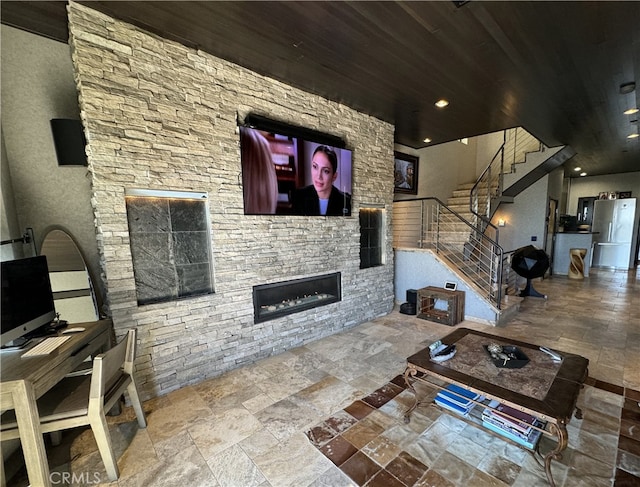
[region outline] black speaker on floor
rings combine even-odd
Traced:
[[[415,305],[417,302],[417,290],[413,289],[408,289],[406,292],[406,300],[407,302]]]
[[[87,160],[85,150],[86,142],[81,121],[73,119],[52,119],[50,120],[56,153],[59,165],[76,165],[87,166]]]

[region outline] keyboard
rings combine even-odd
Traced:
[[[48,355],[59,347],[64,343],[72,337],[69,336],[58,336],[54,337],[48,337],[30,349],[21,356],[23,358],[33,357],[37,356]]]

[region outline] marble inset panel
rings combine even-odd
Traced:
[[[171,227],[173,232],[187,232],[200,231],[204,232],[208,231],[208,223],[206,217],[206,213],[203,209],[203,201],[197,200],[190,200],[170,199],[170,211]]]
[[[135,269],[135,277],[137,297],[139,305],[146,304],[177,299],[178,293],[175,271],[172,267],[158,265],[157,267],[141,268]]]
[[[129,230],[133,234],[150,232],[154,233],[159,232],[170,232],[171,225],[168,199],[160,198],[133,197],[126,199],[126,204],[128,220]]]
[[[130,244],[133,262],[138,304],[144,304],[174,300],[185,297],[210,293],[214,292],[211,259],[211,250],[207,200],[201,193],[199,197],[156,195],[150,190],[147,195],[127,196],[126,203],[130,237]]]
[[[199,263],[201,264],[177,265],[176,268],[178,291],[178,296],[182,297],[205,294],[210,292],[213,288],[211,279],[209,263]]]
[[[172,254],[171,249],[170,234],[166,232],[143,232],[135,233],[131,232],[130,236],[131,250],[134,263],[138,268],[162,266],[168,268],[171,264]]]
[[[176,265],[200,264],[209,262],[209,240],[207,232],[172,232],[173,246],[173,252]]]

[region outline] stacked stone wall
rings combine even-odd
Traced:
[[[297,89],[218,58],[146,32],[71,1],[69,8],[70,39],[83,122],[88,141],[89,168],[92,181],[92,200],[108,306],[118,337],[134,326],[139,335],[137,373],[144,398],[153,397],[320,338],[390,312],[393,305],[393,260],[390,225],[386,230],[386,265],[363,270],[359,269],[359,207],[375,204],[385,208],[390,223],[393,194],[393,126],[340,104]],[[339,136],[353,152],[353,201],[351,217],[248,216],[243,211],[238,121],[251,113]],[[136,296],[124,195],[127,188],[208,192],[215,294],[138,307]],[[255,325],[251,289],[256,285],[340,271],[342,275],[342,301]]]

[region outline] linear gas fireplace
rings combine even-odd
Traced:
[[[259,323],[301,311],[341,301],[341,272],[330,274],[257,286],[253,286],[254,315],[254,322]]]

